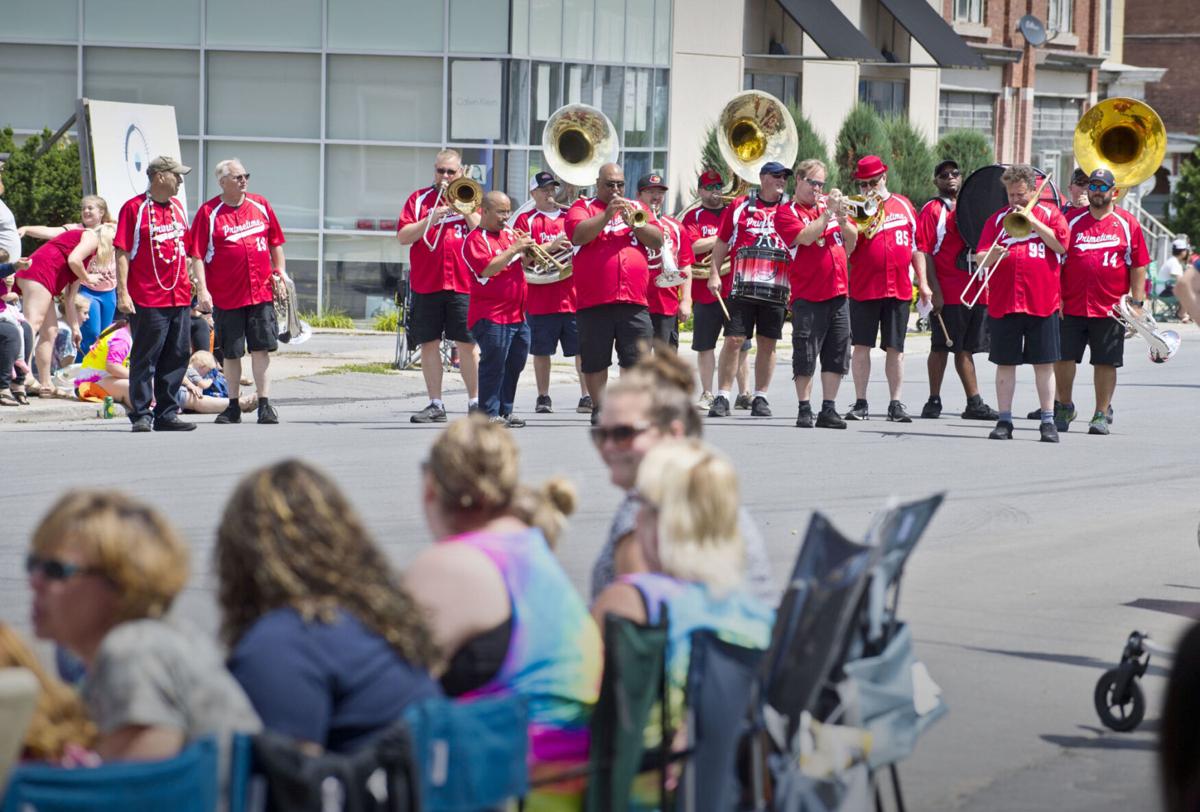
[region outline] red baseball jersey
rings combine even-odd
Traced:
[[[30,257],[31,267],[15,274],[17,280],[26,280],[38,282],[54,296],[58,296],[72,283],[78,278],[71,269],[68,262],[69,255],[79,244],[85,232],[83,229],[71,229],[55,237],[38,248]],[[90,256],[82,261],[86,268]],[[9,262],[15,262],[17,258],[12,256]]]
[[[247,194],[238,207],[229,206],[218,196],[204,203],[195,215],[189,237],[190,255],[204,261],[207,286],[216,307],[227,310],[273,301],[271,248],[285,243],[281,227],[269,203],[262,196]]]
[[[999,240],[1010,252],[997,266],[990,277],[988,314],[997,319],[1013,313],[1024,313],[1045,318],[1058,310],[1061,302],[1059,281],[1060,259],[1034,231],[1019,240],[1005,235]],[[1069,231],[1066,220],[1057,207],[1049,203],[1037,203],[1032,210],[1032,216],[1052,229],[1056,237],[1064,246],[1068,245]],[[1012,211],[1012,207],[1005,207],[986,220],[977,247],[977,252],[987,251],[1001,232],[1004,217]]]
[[[1061,267],[1061,289],[1063,313],[1073,316],[1108,317],[1113,307],[1130,288],[1130,269],[1149,265],[1150,258],[1141,226],[1133,215],[1118,206],[1103,219],[1096,219],[1088,209],[1073,209],[1067,217],[1070,234],[1070,243]]]
[[[461,250],[463,263],[471,275],[471,287],[468,311],[468,328],[483,318],[498,324],[514,324],[524,321],[525,315],[527,285],[520,254],[516,254],[500,273],[486,279],[481,275],[493,259],[513,244],[516,235],[508,228],[496,233],[489,232],[480,227],[471,231],[463,242]]]
[[[647,305],[647,285],[649,281],[647,250],[635,239],[632,229],[618,216],[610,220],[592,241],[576,249],[573,264],[578,309],[619,302]],[[601,213],[608,207],[597,198],[577,200],[567,212],[564,227],[568,237],[573,238],[576,228],[580,223]],[[631,204],[647,213],[647,224],[659,227],[658,220],[646,205],[631,200]]]
[[[849,258],[849,297],[859,301],[887,298],[911,301],[913,288],[910,270],[913,253],[916,249],[917,216],[911,202],[903,196],[891,193],[883,202],[884,218],[882,228],[870,239],[860,232],[855,247]]]
[[[720,224],[726,209],[709,209],[702,206],[687,213],[682,222],[686,240],[691,244],[701,239],[717,236]],[[708,279],[693,279],[691,283],[693,304],[711,304],[716,302],[716,299],[707,288]],[[722,277],[722,298],[728,298],[731,292],[732,282],[732,273]],[[707,259],[711,255],[711,250],[697,254],[693,253],[693,264]]]
[[[576,309],[576,297],[574,276],[546,285],[528,285],[527,302],[527,312],[531,315],[566,313],[574,313]],[[534,209],[521,213],[514,222],[514,228],[530,234],[534,241],[541,245],[548,245],[564,234],[565,212],[557,208],[549,213]]]
[[[661,271],[661,260],[657,251],[648,253],[649,264],[653,266],[647,292],[648,308],[651,313],[670,316],[678,314],[682,290],[682,286],[668,287],[659,287],[654,280]],[[690,245],[679,221],[661,214],[658,219],[663,230],[665,241],[669,243],[677,267],[681,270],[691,266],[695,261]]]
[[[963,293],[970,275],[958,266],[958,257],[967,246],[958,229],[954,209],[954,202],[944,198],[934,198],[927,203],[919,213],[916,239],[919,250],[933,257],[933,271],[941,289],[945,305],[956,306],[961,304]],[[977,302],[985,305],[989,302],[986,288]]]
[[[120,208],[113,245],[129,254],[128,291],[135,305],[141,307],[172,307],[191,304],[192,287],[187,271],[187,248],[188,224],[185,210],[177,198],[172,198],[166,203],[156,203],[148,193],[130,199]]]
[[[420,238],[409,246],[410,285],[412,292],[424,294],[450,290],[468,294],[472,289],[469,273],[462,262],[462,244],[471,228],[464,216],[452,208],[441,222],[429,227],[427,237],[432,249]],[[431,186],[416,191],[409,196],[398,219],[397,230],[424,219],[433,208],[439,188]]]
[[[831,214],[821,237],[809,245],[797,245],[793,248],[794,256],[789,268],[790,303],[800,299],[812,302],[824,301],[848,294],[847,259],[842,238],[840,225],[836,217]],[[776,229],[787,245],[791,246],[803,229],[820,218],[827,207],[823,200],[811,208],[797,201],[792,201],[781,209],[775,218]]]

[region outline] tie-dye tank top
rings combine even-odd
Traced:
[[[505,583],[512,607],[512,630],[508,649],[501,669],[489,683],[464,695],[463,699],[509,692],[525,698],[529,707],[530,779],[553,775],[588,762],[590,714],[598,698],[603,661],[601,637],[592,616],[538,529],[515,534],[468,533],[448,540],[467,544],[486,555],[495,564]],[[577,781],[571,787],[558,787],[527,800],[526,809],[578,809],[580,788]],[[555,804],[550,796],[560,796]]]

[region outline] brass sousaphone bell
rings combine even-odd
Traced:
[[[567,104],[554,111],[544,126],[542,148],[548,168],[565,183],[578,187],[588,187],[595,183],[601,166],[616,161],[619,150],[618,135],[611,121],[597,108],[583,104]]]
[[[1073,146],[1075,159],[1086,174],[1104,167],[1113,173],[1115,186],[1123,191],[1135,187],[1152,176],[1161,165],[1166,152],[1167,136],[1162,120],[1152,108],[1143,102],[1132,98],[1118,97],[1103,100],[1089,109],[1081,118],[1074,131]]]

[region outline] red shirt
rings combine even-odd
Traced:
[[[429,227],[427,239],[434,246],[431,250],[421,238],[409,245],[410,287],[413,292],[425,294],[448,290],[464,293],[471,292],[470,274],[462,262],[462,244],[471,228],[463,215],[452,208],[441,222]],[[398,219],[397,230],[424,219],[433,208],[438,187],[426,187],[411,194],[406,202]]]
[[[647,305],[647,288],[649,273],[646,248],[636,240],[631,230],[618,215],[606,224],[600,234],[587,244],[578,247],[574,256],[573,267],[578,308],[582,309],[612,303],[626,303]],[[608,206],[597,198],[577,200],[566,213],[564,226],[566,234],[572,239],[578,224],[603,212]],[[646,206],[636,201],[630,203],[646,212],[648,225],[658,226],[658,221]]]
[[[516,254],[501,272],[489,278],[482,277],[482,273],[495,257],[512,245],[516,236],[509,228],[494,234],[479,227],[470,232],[461,247],[463,265],[471,275],[471,286],[468,313],[468,329],[483,318],[498,324],[514,324],[524,322],[527,285],[520,254]]]
[[[1070,231],[1070,243],[1061,267],[1061,288],[1063,311],[1066,315],[1102,318],[1110,316],[1112,307],[1130,290],[1130,269],[1148,265],[1150,260],[1142,229],[1134,216],[1120,207],[1114,207],[1113,212],[1099,221],[1086,209],[1072,209],[1066,217]]]
[[[682,286],[660,288],[654,280],[661,271],[661,260],[657,252],[649,252],[648,258],[651,268],[651,275],[647,290],[648,308],[651,313],[669,316],[678,315]],[[695,260],[690,245],[690,241],[686,236],[679,221],[661,214],[658,219],[663,231],[665,240],[669,242],[677,267],[681,270],[691,266]]]
[[[202,259],[206,270],[206,282],[216,307],[227,310],[273,301],[271,248],[285,243],[282,230],[269,203],[262,196],[247,194],[241,205],[232,208],[218,196],[204,203],[195,215],[189,237],[190,255]]]
[[[1041,317],[1049,316],[1059,309],[1061,299],[1059,283],[1060,259],[1032,230],[1028,236],[1020,239],[1002,236],[1000,243],[1008,248],[1009,254],[995,268],[989,281],[990,297],[987,314],[994,318],[1000,318],[1013,313],[1024,313]],[[1069,243],[1069,230],[1065,219],[1057,207],[1047,203],[1038,203],[1032,210],[1032,216],[1052,229],[1056,238],[1065,246]],[[986,252],[1001,232],[1003,218],[1012,211],[1012,207],[1005,207],[997,212],[985,222],[976,252]]]
[[[970,275],[958,266],[958,258],[966,246],[957,226],[953,203],[942,198],[933,198],[919,212],[916,241],[918,250],[933,256],[933,270],[942,293],[944,304],[950,306],[961,305],[963,293]],[[977,302],[985,305],[989,302],[986,288]]]
[[[868,239],[860,231],[854,250],[850,256],[849,296],[858,301],[888,298],[912,301],[913,286],[909,271],[916,244],[917,218],[911,202],[901,195],[891,194],[882,204],[884,211],[884,224],[874,237]]]
[[[701,239],[716,236],[726,208],[714,210],[701,206],[688,213],[681,222],[686,235],[685,240],[692,244]],[[711,304],[716,302],[716,298],[712,295],[707,286],[708,279],[692,279],[692,301],[697,304]],[[722,298],[729,298],[732,286],[732,273],[722,277]],[[694,255],[694,264],[708,258],[712,250]]]
[[[129,254],[128,292],[136,306],[160,308],[190,305],[192,288],[187,271],[186,239],[188,234],[187,218],[182,204],[176,197],[164,204],[155,203],[148,193],[130,199],[121,207],[113,245]]]
[[[847,294],[847,259],[838,220],[831,215],[820,239],[808,245],[796,245],[792,262],[789,267],[790,303],[800,299],[812,302],[824,301]],[[791,245],[803,229],[820,218],[827,207],[822,201],[812,208],[793,200],[779,211],[775,223],[777,231],[787,244]]]
[[[575,313],[576,307],[575,278],[571,277],[546,285],[528,285],[527,312],[531,315],[566,313]],[[514,222],[514,228],[530,234],[534,241],[542,245],[547,245],[564,234],[564,212],[556,208],[553,212],[544,212],[534,209],[521,213]]]
[[[53,296],[58,296],[72,283],[78,279],[69,266],[68,259],[71,252],[77,247],[85,233],[83,229],[72,229],[58,235],[35,250],[30,257],[31,264],[28,269],[16,273],[16,279],[35,281],[48,289]],[[90,260],[90,256],[82,260],[85,267]],[[14,262],[17,258],[11,258],[9,262]]]

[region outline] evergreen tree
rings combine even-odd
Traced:
[[[796,106],[789,104],[788,108],[795,124],[798,138],[798,146],[797,155],[793,165],[793,169],[805,160],[816,159],[824,163],[829,170],[826,175],[832,175],[827,146],[806,116]],[[795,178],[788,181],[787,191],[789,195],[794,194]]]
[[[1171,195],[1169,211],[1171,215],[1165,224],[1175,233],[1188,236],[1190,245],[1200,244],[1200,146],[1189,157],[1182,162],[1180,177]]]
[[[950,130],[939,139],[934,149],[936,159],[935,164],[943,160],[953,160],[958,164],[964,180],[978,169],[995,163],[994,151],[986,136],[976,130]]]
[[[886,161],[890,153],[890,144],[883,121],[872,106],[859,102],[847,116],[837,136],[834,152],[835,171],[831,171],[828,186],[839,186],[848,194],[858,193],[854,184],[853,176],[858,160],[868,155],[876,155]]]
[[[81,171],[77,143],[64,137],[56,143],[41,157],[35,157],[37,152],[52,133],[47,129],[39,136],[30,136],[20,147],[16,147],[12,129],[4,129],[0,134],[0,154],[8,152],[10,156],[4,165],[5,202],[13,212],[18,225],[48,224],[53,225],[78,221],[81,196]],[[113,209],[124,201],[108,202]],[[26,253],[31,246],[25,245]]]
[[[921,132],[913,126],[907,115],[888,116],[885,123],[891,146],[887,190],[907,196],[918,210],[927,201],[936,195],[936,188],[933,183],[934,156],[931,147]]]

